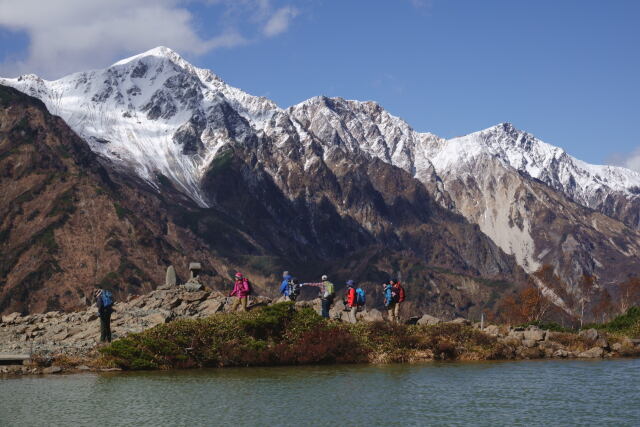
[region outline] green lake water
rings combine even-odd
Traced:
[[[165,372],[88,374],[0,379],[0,426],[45,426],[108,425],[112,426],[217,425],[365,426],[446,425],[583,425],[640,426],[640,359],[602,361],[546,361],[459,363],[434,363],[414,365],[289,367],[194,370]]]

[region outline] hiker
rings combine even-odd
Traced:
[[[289,296],[291,288],[290,283],[291,282],[293,278],[289,273],[288,271],[284,271],[283,274],[283,280],[281,283],[280,288],[280,292],[286,300],[290,300]]]
[[[389,279],[389,282],[383,284],[384,305],[388,313],[389,322],[393,322],[393,313],[395,306],[393,299],[393,281]]]
[[[357,319],[356,318],[356,314],[358,309],[357,304],[356,288],[355,284],[353,280],[349,280],[345,283],[347,284],[347,288],[345,292],[345,306],[349,314],[349,321],[352,323],[356,323]]]
[[[320,294],[322,311],[321,311],[322,317],[329,319],[329,312],[335,296],[334,287],[333,283],[329,281],[327,275],[322,275],[320,283],[304,283],[300,286],[312,286],[320,288],[319,290]]]
[[[289,300],[293,301],[295,302],[300,293],[300,288],[301,286],[297,278],[292,278],[289,282],[288,287],[289,285],[288,294]]]
[[[100,342],[111,342],[112,338],[110,324],[110,319],[113,312],[113,305],[114,301],[112,293],[108,290],[104,290],[97,286],[96,285],[95,290],[96,305],[98,309],[98,313],[100,321],[100,329],[101,331]]]
[[[238,271],[235,275],[235,280],[234,287],[229,296],[236,296],[236,300],[232,303],[231,311],[236,311],[239,305],[241,307],[241,311],[247,311],[248,296],[251,290],[251,286],[247,278],[243,276],[243,274]]]
[[[366,293],[364,289],[358,284],[356,288],[356,299],[357,311],[363,311],[366,303]]]
[[[394,301],[393,314],[394,319],[396,323],[399,323],[400,321],[399,313],[401,304],[405,301],[405,291],[400,281],[396,281],[393,285],[392,293],[392,297]]]

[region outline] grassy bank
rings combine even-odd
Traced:
[[[402,362],[431,359],[500,359],[508,357],[508,349],[494,337],[465,325],[447,324],[432,326],[393,325],[383,322],[362,322],[355,325],[326,320],[309,308],[295,310],[292,303],[279,303],[249,312],[220,314],[205,319],[184,319],[157,326],[141,333],[129,335],[101,349],[103,363],[125,369],[159,369],[201,367],[251,366],[335,363]]]

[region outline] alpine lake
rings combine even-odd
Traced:
[[[142,426],[249,425],[272,426],[379,426],[472,425],[476,426],[513,425],[523,426],[582,425],[640,426],[640,358],[592,361],[542,361],[402,364],[386,365],[339,365],[291,367],[202,369],[198,370],[75,374],[0,379],[0,426]]]

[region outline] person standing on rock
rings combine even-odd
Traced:
[[[239,271],[235,275],[235,280],[234,287],[230,295],[231,297],[235,296],[236,300],[232,303],[231,311],[236,311],[239,305],[241,307],[241,311],[247,311],[248,296],[251,290],[249,282],[247,278],[243,276]]]
[[[393,284],[392,293],[392,298],[394,301],[393,313],[393,317],[396,323],[400,323],[400,318],[399,314],[401,305],[405,299],[405,291],[403,287],[400,282],[401,281],[397,281]]]
[[[321,313],[323,317],[328,319],[331,306],[333,302],[335,296],[335,292],[333,283],[329,281],[327,275],[323,275],[321,278],[322,282],[318,283],[304,283],[300,286],[312,286],[320,288],[321,308]]]
[[[98,309],[98,313],[100,321],[100,327],[101,333],[100,342],[111,342],[112,338],[110,323],[110,319],[113,312],[113,294],[108,290],[101,289],[99,286],[96,286],[95,293],[96,304]]]
[[[349,280],[345,283],[347,284],[347,288],[345,292],[345,305],[348,309],[349,316],[349,320],[352,324],[357,322],[356,315],[358,310],[357,303],[357,295],[355,283],[353,280]]]
[[[394,321],[393,312],[394,314],[395,304],[393,300],[393,280],[389,280],[389,282],[383,284],[384,305],[387,311],[389,321],[392,322]]]
[[[285,300],[290,300],[289,295],[289,294],[291,287],[291,282],[293,278],[289,273],[288,271],[284,271],[283,274],[283,280],[281,283],[279,291],[283,296]]]

